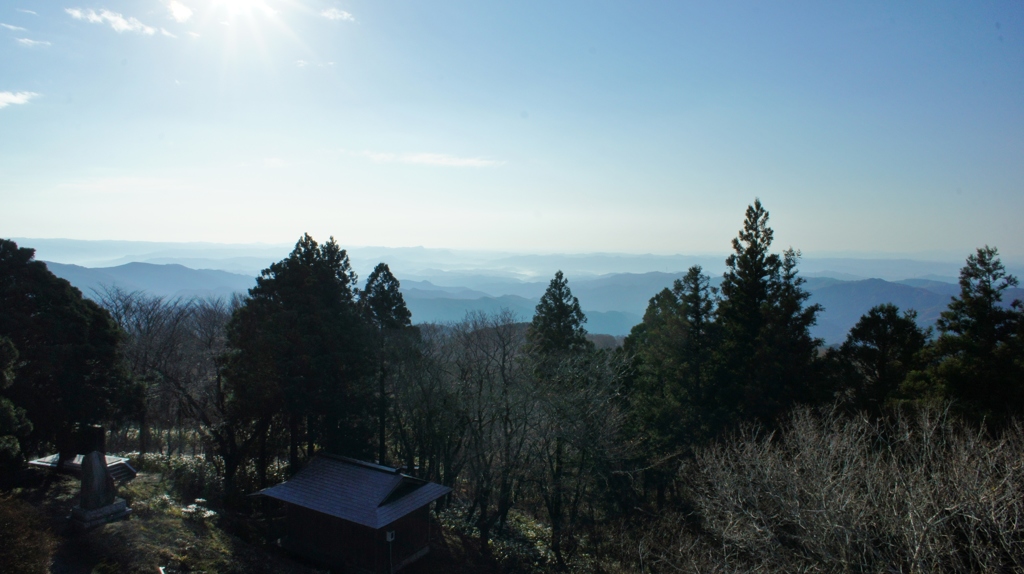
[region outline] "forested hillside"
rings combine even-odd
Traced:
[[[801,251],[776,248],[768,210],[757,200],[747,208],[720,280],[696,265],[658,290],[666,276],[619,275],[587,282],[590,301],[612,301],[624,284],[649,284],[644,312],[619,349],[598,349],[575,281],[559,270],[536,301],[510,308],[479,307],[454,322],[417,322],[414,301],[490,301],[467,289],[442,298],[425,283],[406,290],[384,261],[361,283],[344,248],[303,235],[288,256],[264,269],[244,296],[170,296],[109,286],[88,298],[33,257],[31,248],[0,239],[0,456],[6,485],[17,484],[27,458],[67,448],[76,425],[102,424],[108,427],[107,446],[172,479],[181,504],[197,504],[219,530],[257,540],[278,511],[249,495],[294,475],[320,451],[373,461],[454,489],[433,511],[439,532],[474,552],[469,560],[478,571],[670,572],[681,571],[951,572],[1024,571],[1022,431],[1018,418],[1024,411],[1024,307],[995,247],[982,246],[966,258],[956,290],[926,282],[844,281],[800,276]],[[815,330],[830,303],[847,310],[829,317],[839,344],[827,349]],[[138,566],[120,554],[109,559],[130,570]]]

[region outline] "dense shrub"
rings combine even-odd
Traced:
[[[1021,426],[1012,426],[997,440],[980,430],[969,428],[943,413],[927,412],[886,422],[828,414],[817,416],[803,409],[794,414],[785,429],[771,435],[752,427],[733,439],[700,451],[682,477],[690,489],[699,528],[688,529],[681,515],[661,516],[639,543],[647,565],[664,572],[680,567],[720,571],[912,572],[1023,572],[1024,568],[1024,447]]]
[[[184,501],[193,501],[198,498],[207,500],[214,504],[219,504],[223,494],[223,479],[214,463],[201,456],[148,454],[129,453],[130,462],[137,470],[145,472],[161,472],[170,483],[177,497]]]

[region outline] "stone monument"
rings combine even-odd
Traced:
[[[83,458],[81,466],[81,493],[80,504],[72,509],[72,522],[78,529],[86,529],[126,518],[131,512],[124,499],[116,497],[116,492],[114,482],[107,469],[104,440],[105,433],[102,427],[84,427],[82,431],[82,442]]]

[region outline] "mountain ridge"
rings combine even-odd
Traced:
[[[959,293],[959,285],[928,279],[909,279],[895,282],[876,278],[851,281],[829,277],[808,277],[804,287],[810,293],[809,304],[822,304],[825,309],[812,329],[812,336],[823,338],[827,344],[840,343],[857,320],[873,306],[891,302],[904,310],[912,308],[918,312],[918,321],[924,328],[933,325],[952,297]],[[525,321],[529,320],[548,281],[499,280],[493,276],[453,273],[440,276],[433,281],[425,279],[402,279],[402,290],[415,323],[459,321],[468,312],[494,312],[504,308],[510,309]],[[165,297],[229,297],[236,293],[244,293],[255,284],[255,277],[216,269],[194,269],[178,264],[127,263],[119,266],[98,268],[46,262],[53,273],[68,280],[88,297],[98,298],[107,287],[117,287],[130,291],[142,291]],[[570,285],[588,318],[587,329],[593,333],[620,336],[628,334],[631,327],[641,321],[650,298],[685,274],[681,273],[649,272],[645,273],[617,273],[588,278],[570,279]],[[1024,299],[1024,290],[1016,288],[1006,291],[1004,305],[1015,299]],[[713,285],[721,284],[721,276],[712,278]],[[475,284],[478,288],[457,284],[464,281]]]

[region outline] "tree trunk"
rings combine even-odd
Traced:
[[[139,452],[140,456],[145,455],[148,449],[147,411],[144,408],[140,414],[139,423]]]
[[[479,532],[479,542],[481,555],[488,559],[492,557],[492,552],[489,543],[491,537],[490,530],[493,522],[493,518],[489,516],[487,510],[488,504],[486,499],[480,501],[479,507],[480,509],[480,516],[477,521],[477,525]]]
[[[268,463],[267,458],[267,439],[268,431],[260,433],[259,444],[258,475],[260,488],[262,489],[267,487],[268,483],[267,476],[267,467]]]
[[[385,385],[386,372],[382,365],[380,370],[379,379],[379,386],[378,425],[379,429],[378,444],[378,464],[385,465],[386,449],[386,421],[387,401]]]
[[[290,442],[289,453],[289,474],[293,475],[297,472],[298,468],[299,428],[298,417],[295,415],[290,415],[289,420],[289,438]]]
[[[306,459],[307,461],[313,457],[315,451],[315,447],[313,423],[313,419],[312,415],[307,415],[306,420],[306,436],[307,440]]]
[[[224,476],[225,506],[233,506],[237,495],[237,489],[236,478],[237,472],[240,462],[240,458],[237,453],[232,453],[231,455],[223,456],[224,466],[225,471]]]
[[[558,436],[555,440],[555,458],[551,477],[552,481],[550,494],[546,497],[548,511],[551,522],[551,548],[556,560],[556,568],[560,571],[566,571],[566,566],[562,552],[562,536],[564,517],[563,459],[564,444]]]

